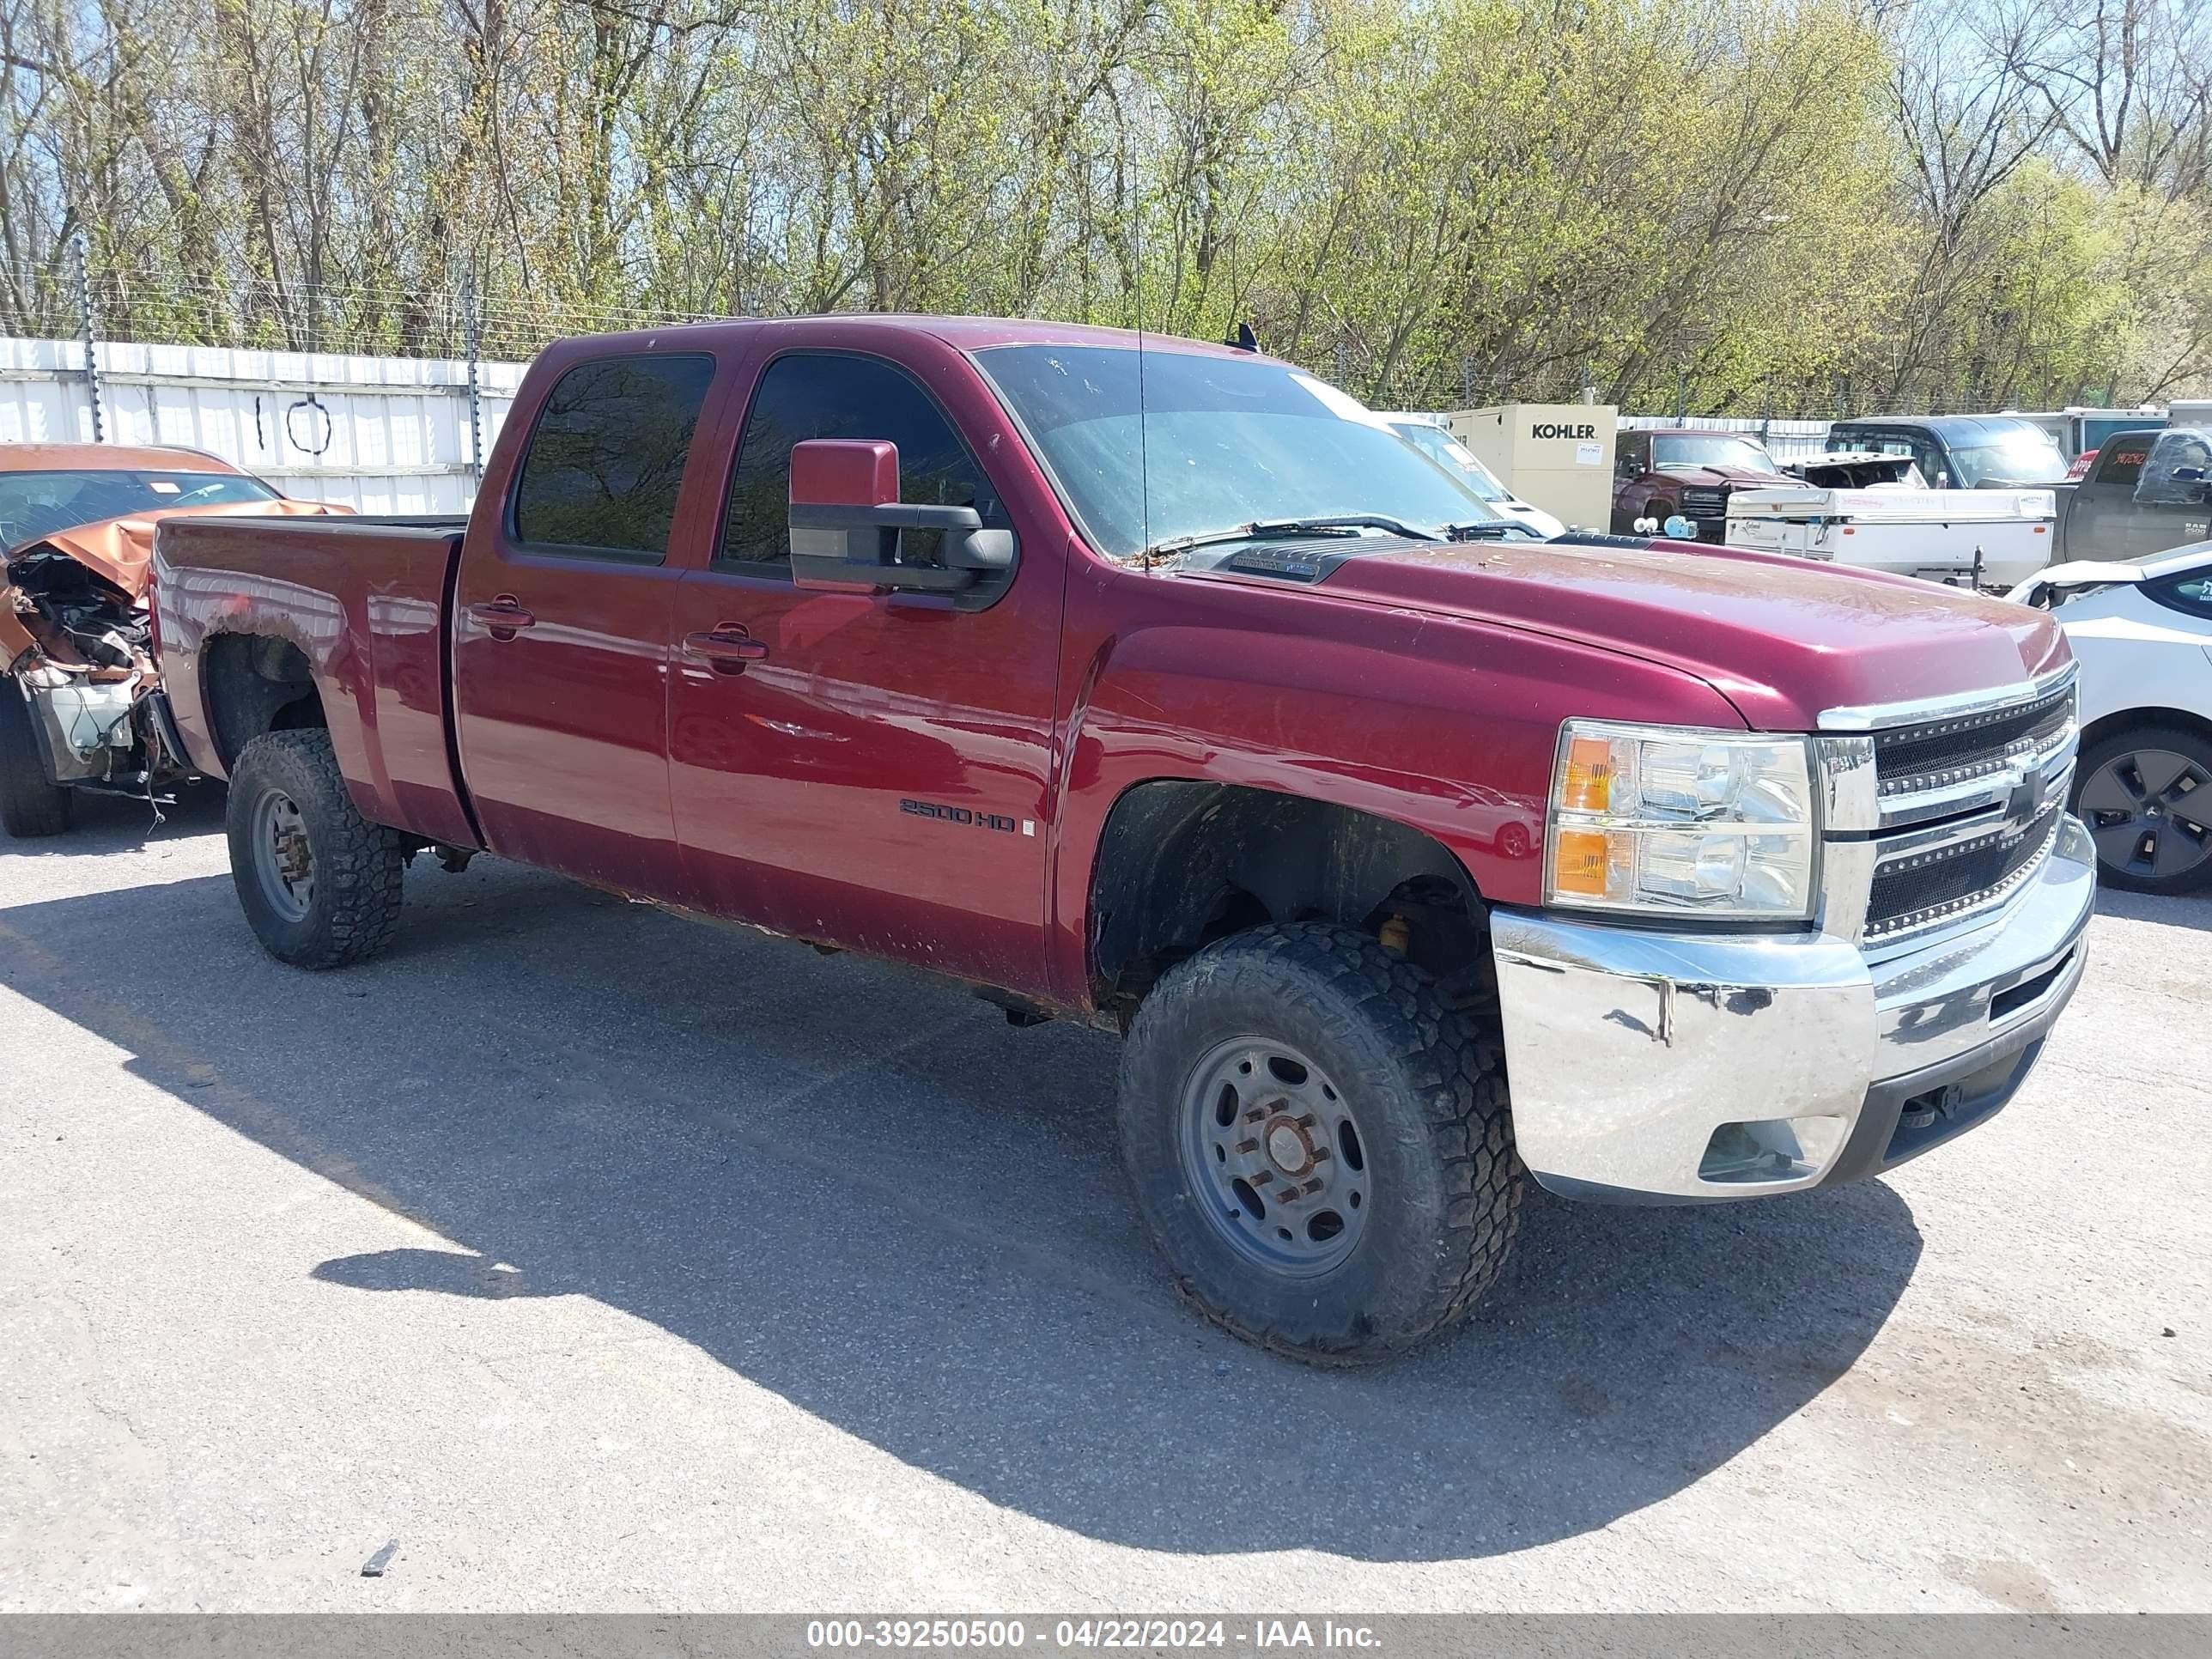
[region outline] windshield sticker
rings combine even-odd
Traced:
[[[173,481],[159,479],[149,479],[147,483],[148,487],[157,494],[174,495],[180,493],[180,486]]]

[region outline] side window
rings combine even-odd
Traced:
[[[2203,433],[2183,430],[2160,434],[2142,467],[2134,494],[2137,505],[2157,507],[2197,507],[2212,500],[2212,444]]]
[[[2095,467],[2094,481],[2098,483],[2109,483],[2132,486],[2137,482],[2150,453],[2150,442],[2147,438],[2110,441],[2100,451]]]
[[[541,550],[659,564],[665,558],[679,488],[692,438],[715,365],[705,356],[613,357],[580,364],[564,374],[549,395],[533,428],[514,486],[513,529],[517,540]]]
[[[2199,574],[2160,584],[2147,585],[2143,591],[2155,602],[2168,608],[2204,619],[2212,620],[2212,574]]]
[[[1855,439],[1844,447],[1855,450],[1887,455],[1909,458],[1919,465],[1923,451],[1910,441],[1900,436],[1876,434],[1860,439]]]
[[[1916,434],[1900,444],[1901,452],[1909,455],[1923,475],[1934,488],[1962,487],[1970,482],[1955,477],[1943,452],[1927,438]]]
[[[898,451],[901,500],[908,503],[976,507],[988,525],[1003,523],[988,482],[945,415],[910,375],[884,360],[840,354],[794,353],[775,359],[763,373],[744,423],[724,519],[722,539],[712,562],[717,567],[788,566],[790,451],[799,442],[820,439],[888,440]],[[908,532],[902,540],[904,560],[927,563],[937,556],[939,532]]]

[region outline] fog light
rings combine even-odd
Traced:
[[[1841,1149],[1848,1132],[1847,1121],[1833,1115],[1725,1123],[1715,1130],[1698,1168],[1699,1179],[1716,1182],[1745,1184],[1798,1181],[1820,1173]]]

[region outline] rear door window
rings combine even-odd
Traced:
[[[946,416],[913,377],[886,360],[844,354],[793,352],[771,361],[761,376],[742,433],[714,567],[763,572],[788,568],[790,454],[798,442],[823,439],[890,441],[897,449],[901,501],[911,504],[965,506],[977,508],[986,525],[1004,525],[987,479]],[[936,558],[942,532],[908,531],[901,539],[904,562],[928,563]]]
[[[665,559],[685,464],[714,367],[710,356],[613,356],[576,365],[561,376],[539,413],[521,464],[514,493],[513,532],[517,541],[544,552],[657,564]]]
[[[2101,448],[2095,466],[2094,482],[2132,487],[2138,480],[2151,448],[2151,441],[2147,438],[2112,441]]]

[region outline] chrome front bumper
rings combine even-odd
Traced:
[[[2094,894],[2094,852],[2081,823],[2067,817],[2036,878],[1996,915],[1960,934],[1872,963],[1850,941],[1824,933],[1666,933],[1501,907],[1491,917],[1516,1134],[1521,1157],[1545,1187],[1570,1196],[1640,1203],[1725,1200],[1837,1184],[1889,1168],[1987,1119],[2015,1093],[2080,978]]]

